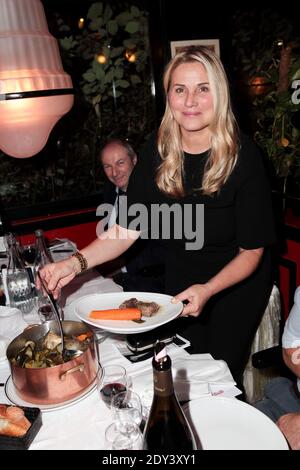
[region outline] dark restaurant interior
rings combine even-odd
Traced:
[[[247,399],[247,387],[258,386],[261,399],[263,385],[282,371],[280,339],[288,316],[294,304],[294,294],[300,284],[300,10],[296,3],[267,6],[260,2],[232,4],[186,0],[180,3],[163,0],[33,0],[42,4],[50,34],[57,44],[58,57],[44,54],[42,38],[50,38],[42,29],[37,32],[33,48],[37,47],[42,72],[40,77],[26,75],[35,59],[33,51],[28,49],[28,59],[31,63],[26,71],[26,52],[21,43],[26,41],[26,31],[21,31],[15,61],[1,45],[10,32],[5,31],[6,20],[1,21],[1,3],[9,6],[9,0],[0,0],[0,237],[1,243],[0,258],[11,261],[14,249],[19,257],[23,248],[36,250],[33,262],[28,262],[27,273],[31,271],[30,286],[38,302],[40,296],[33,281],[36,275],[56,309],[64,356],[64,337],[55,298],[48,293],[49,279],[43,278],[43,270],[53,266],[51,256],[36,264],[39,246],[44,254],[59,241],[58,248],[69,243],[65,258],[79,263],[78,271],[63,273],[62,277],[76,278],[71,296],[81,289],[79,274],[96,274],[98,282],[115,281],[118,289],[103,291],[119,295],[123,287],[111,273],[113,265],[95,266],[87,261],[86,246],[95,240],[100,217],[96,210],[105,199],[106,175],[101,150],[112,139],[120,139],[132,145],[138,155],[144,144],[159,127],[165,111],[165,96],[162,80],[166,65],[182,47],[204,44],[219,55],[228,79],[232,105],[239,127],[258,147],[270,182],[277,240],[272,245],[272,278],[260,319],[260,327],[254,326],[251,341],[255,335],[245,374],[233,383],[245,393],[240,400],[252,405],[257,399]],[[212,293],[201,303],[201,288],[224,271],[224,266],[205,280],[201,279],[185,291],[180,310],[171,320],[201,312],[225,290],[225,295],[254,274],[257,266],[250,273]],[[235,255],[226,262],[225,268],[244,252],[261,251],[261,257],[270,240],[246,249],[239,241],[238,209],[233,207]],[[181,177],[183,182],[185,155],[211,155],[213,138],[209,137],[209,146],[194,153],[181,145]],[[191,302],[186,291],[196,286],[200,289],[199,311],[185,313]],[[18,122],[17,106],[38,102],[37,110],[22,111]],[[34,85],[26,91],[14,90],[14,83],[28,80]],[[267,195],[261,205],[268,207],[268,187],[264,178],[257,193]],[[254,210],[254,219],[262,232],[265,222],[259,209]],[[47,64],[47,60],[62,64],[61,74],[54,75],[58,69]],[[3,263],[0,270],[0,293],[4,293],[2,278],[7,266]],[[178,137],[184,126],[179,123],[173,149],[182,137]],[[45,124],[44,115],[51,115],[53,102],[55,118]],[[200,263],[194,252],[195,273],[199,276]],[[157,340],[155,354],[152,347],[149,357],[161,354]],[[114,196],[118,201],[122,188],[115,185]],[[231,173],[217,187],[218,196]],[[189,194],[183,191],[180,196],[195,196],[195,185]],[[185,65],[195,64],[195,56],[189,56]],[[13,64],[22,63],[20,78]],[[247,197],[254,200],[255,187],[250,189]],[[243,151],[235,145],[236,161]],[[132,322],[146,323],[140,311],[140,316]],[[254,355],[269,347],[269,355]],[[0,381],[6,394],[7,383],[2,377]],[[105,335],[96,343],[96,347],[107,339]],[[210,109],[214,111],[213,100],[216,96],[212,94]],[[18,12],[18,22],[22,24],[22,13]],[[28,10],[25,15],[30,25],[31,19]],[[50,85],[36,86],[44,80]],[[194,274],[192,264],[185,266]],[[218,225],[212,225],[214,237]],[[122,303],[115,310],[128,307]],[[208,394],[213,394],[208,380]],[[101,366],[98,352],[97,367]],[[280,358],[280,365],[272,363]],[[24,6],[27,0],[17,3]],[[268,216],[272,222],[271,209]]]
[[[102,19],[99,8],[100,3],[89,0],[42,0],[50,32],[58,41],[64,70],[71,76],[75,90],[73,107],[54,126],[43,149],[30,158],[13,158],[1,151],[0,191],[3,216],[24,244],[32,242],[36,228],[42,228],[47,238],[66,237],[75,241],[79,249],[93,240],[97,223],[96,208],[101,203],[104,177],[99,164],[99,150],[106,139],[119,136],[127,139],[139,149],[159,123],[165,106],[161,81],[164,68],[171,56],[171,43],[178,41],[218,40],[221,58],[228,74],[234,108],[241,128],[253,138],[263,151],[270,170],[279,243],[275,271],[275,280],[280,290],[284,318],[292,305],[294,288],[300,283],[300,229],[299,190],[300,106],[297,92],[300,64],[299,12],[295,6],[280,5],[272,8],[252,3],[247,6],[216,5],[211,2],[203,3],[187,0],[179,7],[166,0],[144,0],[103,2]],[[100,74],[101,58],[109,49],[114,56]],[[288,77],[281,95],[277,95],[281,72]],[[114,18],[123,13],[123,24],[114,32]],[[116,67],[116,57],[119,76],[115,84],[110,66]],[[283,63],[288,53],[288,65]]]

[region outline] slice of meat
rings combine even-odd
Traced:
[[[150,317],[156,313],[159,310],[160,306],[155,302],[147,302],[139,301],[139,300],[135,298],[131,298],[131,299],[126,300],[118,307],[121,308],[137,308],[141,311],[142,315],[143,316]]]
[[[159,310],[160,306],[155,302],[148,302],[138,301],[137,306],[137,308],[141,310],[143,316],[150,317],[156,313]]]
[[[119,307],[120,309],[129,308],[137,308],[137,306],[138,300],[135,298],[131,298],[129,299],[124,301]]]

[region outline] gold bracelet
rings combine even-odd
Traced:
[[[80,272],[87,270],[88,266],[88,264],[86,258],[77,250],[71,255],[77,258],[80,264]]]

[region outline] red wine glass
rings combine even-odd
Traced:
[[[97,387],[100,397],[106,406],[110,408],[112,399],[113,396],[121,392],[126,391],[127,387],[127,376],[125,368],[121,366],[117,365],[108,365],[100,369],[97,376]]]

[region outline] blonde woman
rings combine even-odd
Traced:
[[[227,78],[219,58],[210,49],[192,47],[178,53],[167,66],[164,76],[164,85],[166,96],[166,108],[159,131],[144,147],[141,157],[132,174],[127,192],[128,208],[138,203],[147,209],[148,218],[139,225],[134,223],[134,216],[123,217],[111,231],[111,238],[99,238],[81,251],[82,259],[72,257],[64,262],[47,266],[43,272],[43,277],[55,294],[83,268],[95,266],[115,257],[124,251],[142,234],[146,232],[151,236],[164,238],[167,248],[166,293],[174,296],[174,301],[185,301],[182,317],[177,322],[178,331],[192,342],[192,352],[210,352],[215,359],[225,359],[239,385],[251,342],[269,296],[271,284],[271,270],[268,246],[274,242],[274,235],[270,193],[261,157],[257,149],[251,141],[239,133],[231,107]]]

